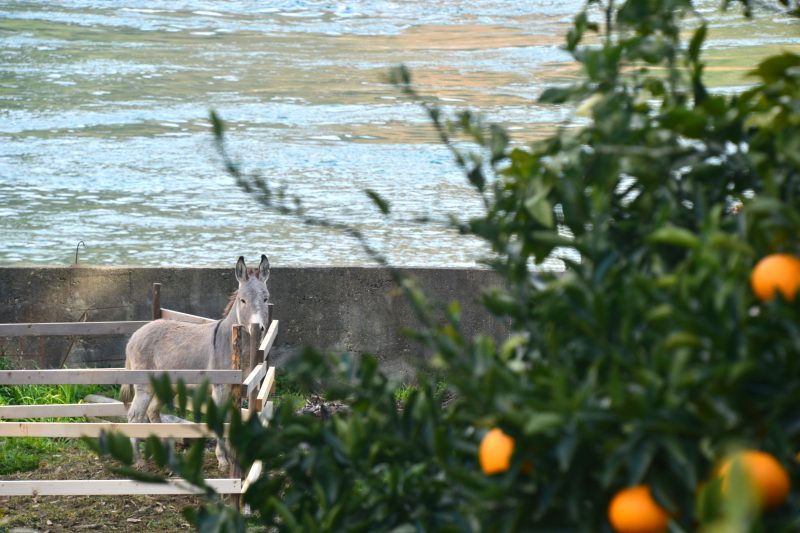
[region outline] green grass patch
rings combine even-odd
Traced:
[[[67,448],[77,447],[82,445],[79,440],[23,437],[14,438],[0,438],[0,475],[8,475],[16,472],[29,471],[37,469],[42,459],[62,451]]]
[[[275,394],[270,396],[276,406],[280,404],[288,404],[293,412],[302,408],[306,404],[307,395],[302,392],[285,372],[277,368],[275,380]]]
[[[395,400],[400,403],[406,403],[408,400],[412,392],[417,390],[416,386],[412,384],[401,384],[394,391]],[[435,394],[437,398],[441,398],[448,388],[448,384],[445,380],[441,379],[436,382],[436,387]]]
[[[23,405],[68,404],[80,403],[85,396],[91,394],[100,394],[114,398],[118,396],[119,387],[110,385],[0,385],[0,405]],[[84,446],[78,439],[18,437],[12,438],[0,438],[0,476],[17,472],[37,469],[43,458],[70,448]],[[14,369],[12,362],[6,357],[0,356],[0,370]],[[67,421],[76,419],[54,418],[30,419],[34,421]]]

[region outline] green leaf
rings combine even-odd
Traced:
[[[391,69],[390,72],[390,83],[400,86],[407,86],[412,83],[412,79],[410,71],[404,64],[399,66]]]
[[[669,350],[681,347],[696,347],[701,345],[701,339],[696,335],[686,331],[678,331],[670,334],[663,340],[663,346],[665,349]]]
[[[505,157],[505,152],[509,142],[509,138],[505,129],[498,125],[494,124],[490,125],[491,141],[490,147],[491,155],[491,162],[496,163]]]
[[[559,413],[544,413],[536,413],[528,417],[523,428],[523,433],[526,435],[532,435],[549,432],[560,427],[564,423],[564,419]]]
[[[388,201],[387,201],[376,192],[370,189],[366,189],[365,192],[367,195],[384,215],[389,214],[390,210],[390,205]]]
[[[529,214],[539,223],[548,228],[552,228],[554,224],[553,208],[547,199],[551,187],[544,187],[533,196],[525,200],[524,205]]]
[[[569,101],[575,92],[572,87],[549,87],[543,91],[538,100],[540,103],[561,104]]]
[[[702,108],[697,107],[690,109],[682,107],[668,109],[662,116],[661,121],[663,126],[689,138],[698,139],[705,137],[707,120]]]
[[[755,70],[751,71],[749,75],[758,76],[768,83],[773,83],[785,77],[789,69],[800,67],[800,55],[789,52],[781,53],[783,54],[771,56],[762,61]]]
[[[468,171],[467,176],[470,183],[479,191],[484,191],[486,183],[485,177],[482,170],[480,165],[476,165]]]
[[[667,225],[656,230],[649,235],[648,241],[655,244],[663,244],[692,249],[700,248],[700,239],[692,232],[684,228],[671,225]]]
[[[703,24],[694,32],[688,48],[688,55],[692,62],[698,62],[703,42],[705,41],[707,33],[707,24]]]
[[[224,136],[224,122],[214,110],[210,110],[209,119],[211,123],[212,127],[212,131],[215,139],[219,141],[223,140]]]
[[[559,441],[556,447],[556,455],[561,472],[567,472],[569,469],[576,451],[578,442],[578,436],[574,428],[571,427],[566,429],[563,436]]]

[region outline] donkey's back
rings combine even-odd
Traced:
[[[126,367],[132,369],[205,369],[213,367],[214,342],[212,336],[219,323],[194,323],[170,320],[156,320],[142,327],[133,334],[126,347]]]

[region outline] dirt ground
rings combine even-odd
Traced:
[[[189,496],[48,496],[44,497],[0,497],[0,533],[19,528],[43,532],[118,531],[157,531],[161,532],[184,531],[193,529],[180,512],[184,507],[199,505],[201,497]],[[116,477],[106,469],[100,460],[83,445],[77,443],[42,461],[38,470],[5,476],[4,479],[112,479]],[[208,450],[206,461],[208,477],[223,477],[217,470],[213,451]]]

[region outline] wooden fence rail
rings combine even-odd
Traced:
[[[112,335],[126,335],[132,333],[148,323],[150,321],[118,321],[114,322],[77,322],[55,323],[28,323],[0,324],[0,337],[79,336]]]
[[[132,438],[145,438],[152,435],[162,438],[214,438],[215,434],[203,423],[114,423],[110,422],[92,423],[70,422],[1,422],[0,427],[0,437],[22,437],[75,438],[84,437],[97,438],[104,432],[116,432]],[[225,424],[225,432],[229,431],[229,424]]]
[[[128,408],[121,402],[107,403],[60,404],[0,406],[0,420],[9,419],[52,418],[87,417],[126,417]]]
[[[9,480],[0,480],[0,496],[36,496],[93,495],[101,496],[114,495],[166,495],[189,494],[202,494],[202,490],[181,479],[170,479],[165,483],[151,483],[129,480],[118,479],[116,480],[27,480],[23,481]],[[242,480],[237,478],[204,479],[205,484],[211,487],[221,494],[240,494],[242,490]]]
[[[14,385],[95,384],[149,384],[151,377],[168,376],[172,383],[182,380],[188,384],[199,384],[207,381],[214,384],[242,384],[242,370],[130,370],[122,368],[95,368],[91,369],[25,370],[0,370],[0,385]]]

